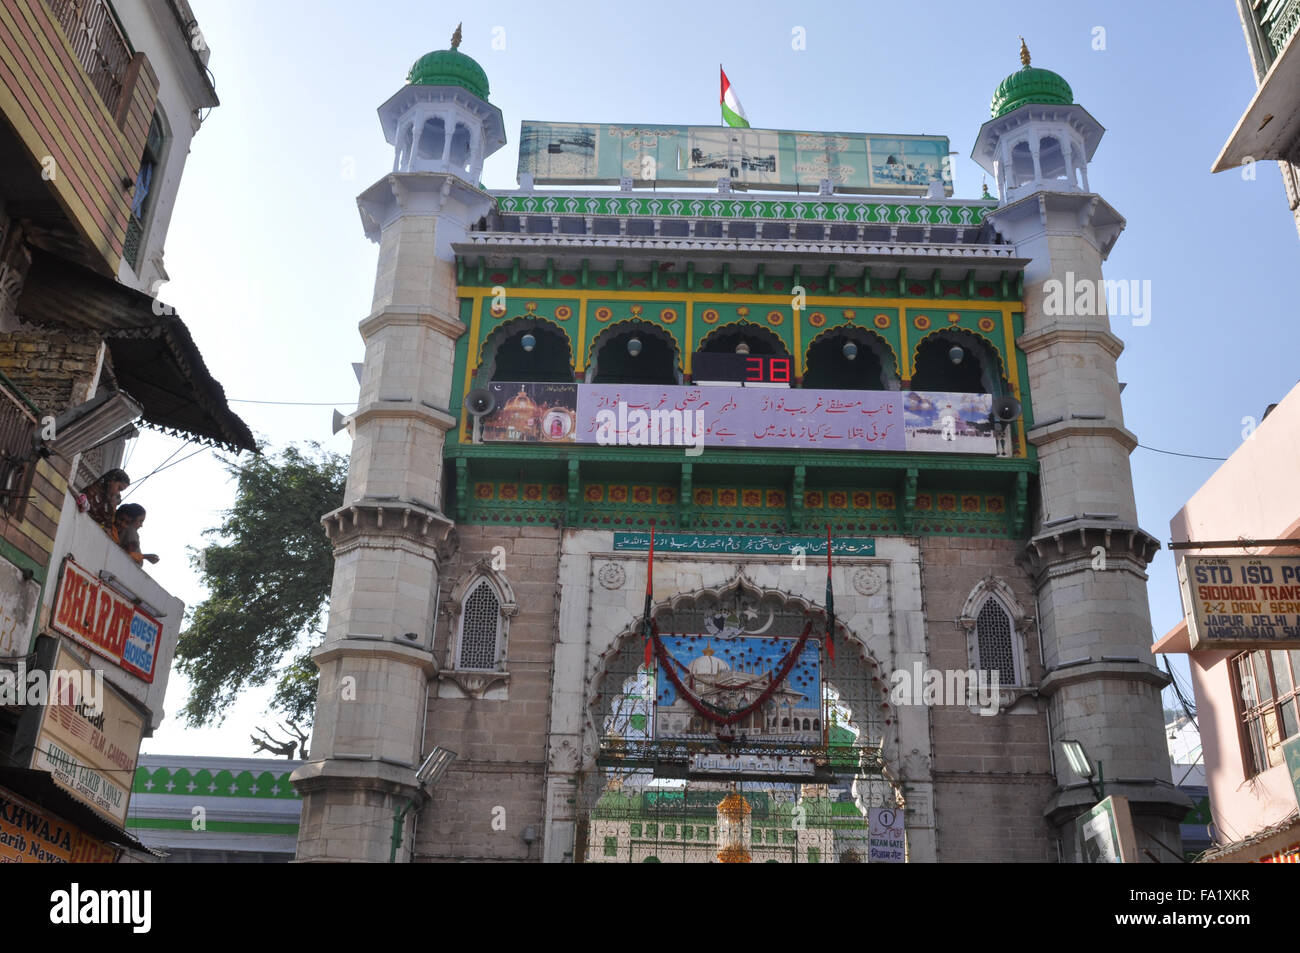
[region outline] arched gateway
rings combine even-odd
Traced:
[[[854,862],[868,860],[871,809],[899,810],[905,806],[904,792],[889,764],[897,757],[894,719],[881,666],[867,645],[838,624],[833,662],[825,646],[825,612],[800,595],[757,587],[742,570],[726,585],[677,595],[655,606],[651,664],[646,665],[646,641],[640,624],[625,630],[600,656],[601,668],[588,703],[584,752],[593,751],[579,776],[575,859],[591,862]]]

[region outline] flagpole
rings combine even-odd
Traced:
[[[654,541],[655,526],[652,520],[648,562],[645,603],[643,617],[643,629],[646,642],[645,649],[644,663],[647,671],[653,670],[654,648],[652,622],[652,600]]]

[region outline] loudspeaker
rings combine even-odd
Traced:
[[[1010,423],[1021,417],[1022,409],[1020,402],[1013,397],[1007,396],[995,397],[993,402],[992,413],[994,420],[1000,423]]]
[[[486,388],[479,387],[470,391],[466,397],[466,406],[469,413],[475,417],[482,417],[491,413],[496,407],[496,400],[494,395]]]
[[[347,419],[336,408],[333,412],[332,423],[332,431],[335,435],[347,427]]]

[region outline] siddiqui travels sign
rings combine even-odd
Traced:
[[[1179,568],[1179,579],[1188,625],[1190,649],[1227,649],[1300,647],[1300,556],[1187,556]]]
[[[950,141],[941,136],[822,132],[727,127],[540,122],[522,122],[518,173],[532,175],[537,185],[618,185],[624,177],[646,185],[713,186],[719,178],[731,178],[733,188],[790,191],[802,186],[816,190],[823,180],[829,180],[840,193],[925,195],[931,182],[942,183],[945,195],[952,195],[952,183],[946,160]],[[683,201],[665,200],[661,215],[692,215]]]
[[[126,671],[152,684],[162,627],[161,623],[126,596],[78,565],[69,558],[64,563],[50,625],[55,630],[70,637],[106,657]]]

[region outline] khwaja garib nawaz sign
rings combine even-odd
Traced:
[[[482,419],[481,437],[484,441],[566,443],[630,446],[680,446],[700,452],[706,447],[866,450],[996,454],[997,442],[990,416],[991,394],[754,388],[740,387],[494,382],[488,386],[496,401],[496,409]]]

